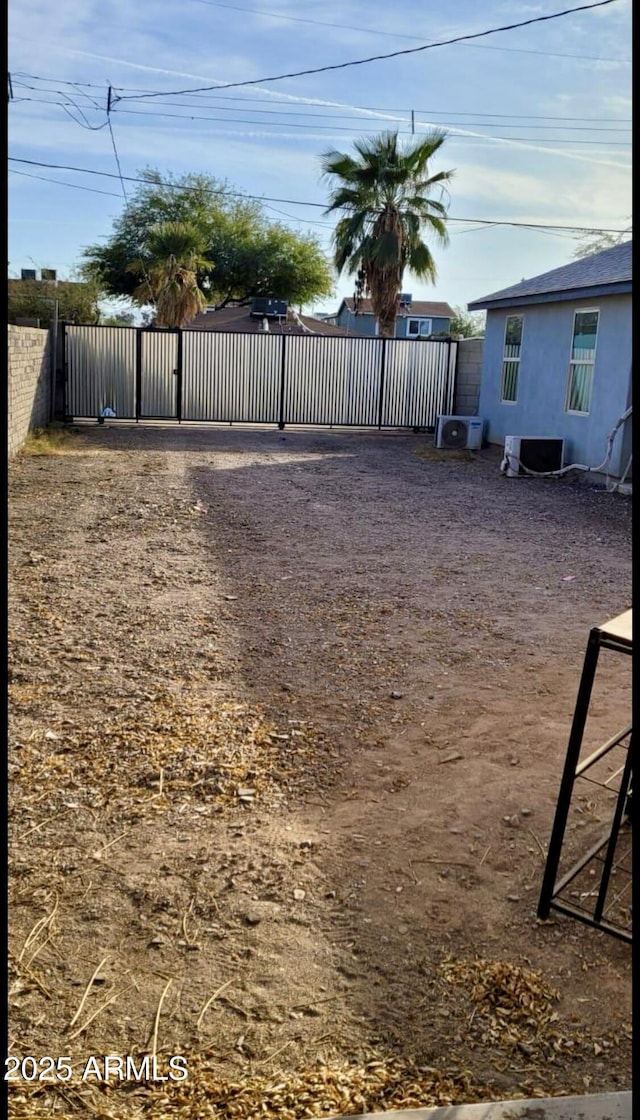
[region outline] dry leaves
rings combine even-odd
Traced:
[[[559,1020],[556,1008],[560,993],[547,984],[540,972],[504,961],[489,961],[479,957],[473,960],[448,958],[440,965],[440,972],[445,982],[463,987],[474,1006],[469,1025],[481,1042],[497,1045],[508,1050],[520,1049],[528,1058],[536,1052],[548,1055],[573,1048],[573,1042],[560,1033],[553,1025]]]
[[[369,1061],[366,1065],[317,1063],[297,1071],[259,1076],[250,1075],[241,1081],[224,1080],[214,1074],[201,1058],[189,1059],[189,1078],[183,1083],[166,1083],[156,1088],[128,1084],[126,1089],[106,1085],[100,1092],[83,1086],[70,1091],[56,1087],[46,1090],[47,1104],[40,1089],[12,1093],[12,1120],[39,1120],[52,1115],[51,1101],[57,1097],[56,1117],[65,1118],[84,1114],[106,1120],[163,1120],[169,1116],[179,1120],[194,1120],[209,1117],[225,1120],[249,1120],[258,1116],[268,1120],[306,1120],[313,1117],[330,1118],[364,1112],[450,1105],[490,1100],[492,1094],[467,1072],[444,1074],[437,1069],[407,1065],[393,1059]]]

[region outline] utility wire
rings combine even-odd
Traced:
[[[10,168],[9,173],[75,189],[86,191],[120,199],[121,195],[115,192],[104,191],[81,184],[77,184]],[[298,223],[319,226],[326,228],[334,228],[332,223],[301,217],[285,212],[265,202],[265,207],[271,211]],[[536,226],[530,228],[536,232],[566,239],[575,240],[577,235],[572,233],[553,231]],[[452,231],[450,236],[458,236],[481,231],[485,232],[494,227],[490,225],[474,225],[470,228],[459,231]],[[449,219],[454,222],[463,220]]]
[[[124,178],[122,171],[111,121],[110,112],[107,115],[107,121],[114,154],[123,195],[125,200],[125,204],[128,204],[128,198]]]
[[[420,36],[397,32],[388,32],[368,27],[358,27],[317,20],[246,7],[217,2],[213,0],[192,0],[203,5],[241,12],[246,12],[270,18],[331,28],[338,30],[357,31],[361,34],[368,34],[391,38],[398,38],[430,43],[424,36]],[[617,62],[630,64],[631,60],[598,56],[589,56],[565,53],[550,52],[532,49],[508,47],[498,47],[485,44],[466,44],[475,49],[480,49],[542,55],[549,57],[556,57],[583,60]]]
[[[516,124],[506,124],[500,121],[493,123],[482,121],[455,121],[447,121],[444,127],[525,128],[531,130],[580,131],[608,133],[622,133],[629,134],[631,128],[607,128],[582,125],[531,125],[520,122]],[[312,117],[316,123],[298,123],[298,121],[271,121],[265,123],[302,128],[317,128],[320,122],[327,121],[333,130],[354,131],[352,127],[330,123],[334,120],[351,120],[365,123],[362,118],[327,114],[278,112],[278,110],[266,110],[250,109],[251,114],[258,115],[297,117]],[[229,119],[229,123],[261,123],[243,118],[230,119],[225,117],[176,113],[156,112],[143,109],[122,109],[114,108],[113,112],[142,116],[200,120],[224,121]],[[220,106],[219,111],[236,113],[242,110]],[[175,107],[184,108],[179,103],[175,103]],[[154,104],[165,104],[160,101]],[[183,106],[187,109],[191,106]]]
[[[523,116],[514,125],[500,119],[490,120],[452,120],[433,123],[446,129],[455,127],[494,128],[525,128],[529,130],[546,130],[570,132],[585,131],[592,133],[630,133],[630,127],[615,127],[625,121],[615,118],[608,118],[615,123],[609,127],[570,124],[556,125],[552,124],[538,125],[526,123],[530,119]],[[297,112],[275,109],[255,109],[250,107],[246,110],[255,116],[286,117],[295,119],[291,121],[270,121],[271,125],[279,125],[306,128],[316,128],[326,121],[334,130],[353,131],[345,126],[335,125],[331,122],[342,120],[358,122],[362,124],[373,123],[370,119],[348,114]],[[145,106],[138,109],[115,109],[111,111],[133,115],[191,120],[228,121],[232,123],[261,123],[240,118],[232,118],[185,113],[171,113],[148,111]],[[242,111],[239,107],[199,105],[177,102],[154,102],[158,105],[187,110],[191,108],[215,108],[217,112],[236,113]],[[28,97],[14,98],[14,102],[29,102],[64,106],[63,102],[52,99]],[[64,91],[39,89],[29,86],[21,86],[36,92],[57,93],[64,97]],[[297,123],[305,118],[313,119],[313,124]],[[497,114],[478,114],[477,117],[490,116],[498,118]],[[430,110],[416,110],[428,116]],[[397,118],[397,123],[405,123],[402,118]],[[91,127],[100,128],[106,127],[106,121],[103,125]],[[437,116],[443,115],[437,112],[430,115]],[[551,120],[564,118],[545,118]],[[403,110],[394,110],[397,114]],[[79,112],[81,107],[76,105]]]
[[[187,89],[178,91],[173,91],[174,95],[218,89],[236,88],[256,85],[263,82],[280,80],[337,70],[402,56],[418,53],[438,47],[460,43],[497,33],[552,20],[581,11],[590,10],[618,2],[620,0],[597,0],[596,3],[579,6],[543,16],[539,16],[515,23],[485,30],[431,43],[416,47],[351,61],[255,79]],[[166,95],[163,91],[138,96],[148,98]],[[120,97],[116,96],[116,100],[132,100],[128,96]]]
[[[97,188],[88,187],[83,184],[76,184],[52,178],[18,170],[13,168],[9,168],[9,174],[21,176],[71,188],[100,194],[120,199],[121,197],[120,193],[101,190]]]
[[[578,117],[571,117],[559,115],[547,115],[481,112],[468,110],[444,111],[431,108],[423,108],[372,106],[351,106],[353,110],[360,112],[409,113],[414,112],[426,115],[450,117],[467,116],[500,119],[580,122],[585,124],[596,123],[632,124],[632,118],[610,117],[606,118]],[[239,102],[245,106],[254,102],[258,104],[292,104],[285,94],[283,100],[274,102],[264,97],[236,97],[223,95],[219,98],[213,97],[213,103],[218,110],[224,108],[216,103],[221,100]],[[74,81],[51,77],[14,72],[13,78],[24,77],[37,81],[44,81],[61,85],[84,86],[90,88],[104,88],[94,83]],[[195,104],[184,102],[158,102],[169,107],[179,106],[200,108],[209,106],[206,98],[199,98]],[[136,100],[136,95],[155,92],[141,87],[117,87],[132,94],[131,100]],[[35,91],[64,94],[60,89],[45,90],[15,80],[13,85]],[[359,120],[363,118],[349,115],[332,114],[336,119]],[[276,109],[269,111],[283,115],[316,116],[312,113],[291,114]],[[336,107],[330,102],[317,101],[317,106]],[[99,109],[98,103],[88,94],[81,94],[89,99]],[[161,96],[172,96],[169,91]],[[252,109],[251,112],[260,112]]]
[[[193,191],[217,195],[244,198],[265,203],[271,202],[290,205],[307,206],[326,210],[326,203],[279,198],[263,195],[255,195],[226,188],[204,188],[165,181],[129,176],[87,168],[31,160],[15,157],[8,157],[8,161],[27,165],[52,169],[66,170],[103,177],[116,178],[149,186],[163,187],[167,189]],[[471,218],[459,218],[448,215],[447,220],[452,222],[485,225],[523,227],[523,228],[573,231],[581,233],[612,233],[616,234],[627,233],[631,231],[604,227],[600,228],[559,224],[523,222],[518,221]]]
[[[488,141],[511,141],[522,143],[563,144],[566,150],[575,145],[597,146],[603,151],[615,147],[632,147],[631,141],[611,140],[604,136],[596,140],[584,140],[567,136],[559,138],[555,137],[504,136],[498,134],[474,132],[467,134],[451,135],[451,141],[463,140]],[[339,131],[353,134],[357,131],[359,135],[371,135],[379,132],[378,128],[371,129],[332,124],[334,119],[352,119],[358,121],[362,118],[336,117],[330,114],[308,114],[317,118],[317,123],[312,124],[298,121],[269,121],[270,127],[315,130],[324,129],[329,136]],[[262,122],[247,118],[229,117],[184,113],[155,112],[144,109],[115,109],[111,111],[122,114],[189,121],[207,121],[231,125],[240,124],[258,125]],[[89,130],[98,131],[108,126],[108,121],[95,127],[76,119],[63,103],[54,99],[22,97],[14,99],[14,105],[25,102],[58,106],[69,115],[74,122]],[[447,122],[446,126],[453,129],[466,127],[483,128],[543,128],[548,127],[523,124],[515,125],[487,122]],[[605,128],[592,128],[576,126],[547,126],[558,131],[581,131],[607,133],[628,133],[629,129]],[[414,135],[412,128],[395,129],[401,135]],[[419,128],[432,127],[424,122],[416,122]],[[277,136],[282,134],[261,132],[262,136]],[[306,116],[307,114],[285,114],[291,116]],[[250,110],[253,114],[269,111]],[[235,108],[227,112],[238,112]]]

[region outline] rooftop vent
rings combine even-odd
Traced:
[[[287,316],[288,300],[269,297],[255,297],[252,299],[250,315],[253,317],[268,318],[281,318]]]

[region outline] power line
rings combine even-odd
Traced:
[[[116,163],[122,191],[125,201],[125,205],[129,204],[123,175],[111,121],[112,88],[109,84],[107,95],[107,107],[106,114],[113,151]]]
[[[271,202],[283,204],[305,206],[326,210],[326,204],[311,201],[276,198],[264,195],[256,195],[226,188],[206,188],[139,177],[118,175],[114,173],[68,165],[63,165],[8,156],[8,161],[32,166],[71,171],[95,176],[122,179],[131,182],[174,190],[182,190],[206,193],[216,195],[244,198],[265,203]],[[522,227],[527,228],[572,231],[582,233],[628,233],[628,229],[599,228],[551,223],[539,223],[489,219],[469,218],[460,218],[448,215],[446,220],[458,223],[468,224]]]
[[[575,140],[570,137],[557,138],[539,137],[505,136],[486,134],[486,139],[513,140],[520,142],[562,144],[569,145],[619,146],[631,147],[631,141],[615,141],[604,138],[597,140]],[[235,118],[231,119],[223,117],[173,113],[158,113],[139,110],[116,109],[113,112],[147,117],[155,117],[194,121],[208,121],[229,124],[259,124],[260,122],[245,118]],[[342,131],[353,134],[356,130],[351,126],[312,124],[287,121],[285,122],[269,121],[271,127],[287,127],[301,129],[312,129],[325,128],[330,134],[338,131]],[[475,140],[482,138],[482,134],[453,136],[450,140]],[[358,133],[362,135],[379,131],[378,129],[367,129],[359,128]],[[628,132],[628,130],[607,129],[597,130],[584,129],[583,131]],[[451,122],[451,127],[469,125],[473,122]],[[411,128],[396,130],[401,134],[412,134]],[[488,127],[480,124],[473,127]],[[415,122],[423,127],[422,122]],[[501,127],[499,124],[492,127]]]
[[[594,3],[579,6],[543,16],[539,16],[515,23],[485,30],[431,43],[416,47],[351,61],[261,78],[188,89],[172,92],[178,94],[201,92],[206,90],[236,88],[255,85],[268,81],[274,81],[337,70],[421,52],[443,46],[455,44],[501,32],[552,20],[581,11],[591,10],[617,2],[620,0],[598,0]],[[163,91],[138,96],[149,98],[165,95]],[[131,100],[131,97],[117,97],[116,100]]]
[[[118,177],[119,177],[125,202],[128,202],[128,200],[119,158],[116,145],[110,118],[109,115],[108,122],[109,130],[118,172]]]
[[[610,140],[606,137],[596,140],[582,140],[569,137],[549,137],[503,136],[492,134],[473,133],[469,135],[452,136],[451,140],[462,139],[511,140],[519,142],[598,146],[603,147],[631,147],[631,141]],[[282,113],[281,116],[312,117],[316,123],[311,124],[297,121],[270,121],[271,127],[292,127],[298,129],[326,129],[331,133],[339,131],[355,133],[354,127],[333,124],[333,120],[351,120],[363,123],[362,118],[330,114]],[[443,127],[448,128],[526,128],[530,130],[548,128],[557,131],[581,131],[607,133],[629,133],[629,128],[592,128],[584,126],[543,126],[529,125],[523,122],[516,125],[510,125],[503,122],[471,121],[449,121]],[[246,118],[232,118],[198,114],[157,112],[140,109],[116,109],[111,110],[122,114],[190,121],[208,121],[229,124],[258,124],[262,122]],[[21,97],[13,99],[15,104],[26,102],[58,106],[68,111],[63,103],[54,99]],[[84,125],[69,113],[74,122],[95,131],[107,127],[107,121],[98,126]],[[277,111],[250,109],[254,115],[279,115]],[[379,130],[359,128],[357,132],[361,134],[373,133]],[[413,129],[398,129],[399,134],[413,134]],[[431,127],[425,122],[416,122],[419,127]],[[240,110],[221,108],[228,112],[237,112]]]
[[[52,178],[10,168],[9,174],[26,177],[71,188],[113,197],[119,199],[121,198],[120,193],[105,191],[96,188],[88,187],[83,184],[76,184]]]
[[[293,22],[332,28],[339,30],[357,31],[361,34],[368,34],[391,38],[400,38],[415,41],[425,42],[426,37],[397,32],[388,32],[368,27],[357,27],[353,25],[346,25],[272,12],[254,8],[240,6],[217,2],[217,0],[193,0],[204,5],[236,11],[257,14],[261,16]],[[630,64],[632,60],[599,56],[592,56],[544,51],[524,48],[490,46],[486,44],[468,44],[471,48],[516,53],[524,53],[572,59],[614,62]]]
[[[494,123],[481,120],[477,121],[447,121],[444,127],[455,127],[526,128],[530,130],[576,131],[599,132],[620,132],[628,134],[631,128],[599,127],[594,128],[589,125],[531,125],[520,122],[516,124],[506,124],[500,120]],[[285,111],[250,109],[251,113],[255,115],[281,116],[301,118],[310,116],[315,122],[339,120],[350,120],[364,123],[363,118],[333,114],[309,113],[294,113]],[[140,109],[122,109],[114,108],[114,112],[153,117],[162,117],[183,119],[225,121],[226,117],[156,112]],[[308,128],[318,127],[317,123],[307,124],[287,121],[283,122],[271,121],[272,126],[281,123],[285,126]],[[236,114],[240,109],[221,106],[218,110]],[[194,106],[167,102],[175,107],[188,109]],[[333,128],[346,131],[354,131],[346,126],[331,125]],[[240,118],[235,123],[259,123]],[[154,103],[164,105],[163,101]]]
[[[576,117],[554,115],[495,113],[465,110],[446,111],[430,108],[371,106],[348,106],[354,110],[359,112],[408,113],[413,111],[426,115],[447,117],[466,116],[521,120],[566,121],[570,122],[631,124],[633,119],[619,117],[597,118],[580,116]],[[219,100],[238,101],[244,106],[254,102],[258,104],[290,104],[290,95],[283,95],[284,100],[274,102],[264,97],[238,97],[222,95],[213,99],[213,104],[220,109],[224,107],[216,105]],[[94,83],[71,81],[59,78],[14,72],[14,78],[25,77],[37,81],[56,82],[63,85],[84,86],[90,88],[104,88]],[[200,108],[209,104],[206,98],[200,98],[193,106],[188,102],[158,102],[169,107],[179,106]],[[132,97],[126,100],[136,100],[136,94],[154,93],[154,91],[141,87],[117,87],[132,93]],[[14,81],[15,86],[39,92],[39,88],[22,82]],[[318,99],[317,106],[336,107],[330,102],[324,103]],[[336,118],[347,119],[358,119],[362,118],[336,114]],[[63,90],[54,89],[40,91],[63,94]],[[88,94],[84,94],[97,108],[101,108]],[[270,111],[284,115],[290,115],[277,109]],[[166,92],[158,96],[172,96],[171,92]],[[300,112],[300,116],[315,115]],[[221,87],[206,87],[213,90]]]

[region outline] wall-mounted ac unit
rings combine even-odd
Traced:
[[[435,444],[438,448],[461,449],[478,449],[482,447],[483,419],[475,416],[448,416],[442,415],[437,418],[435,434]]]
[[[506,476],[510,477],[525,474],[527,470],[539,473],[551,472],[561,469],[564,463],[564,440],[557,438],[547,438],[507,436],[505,442]]]

